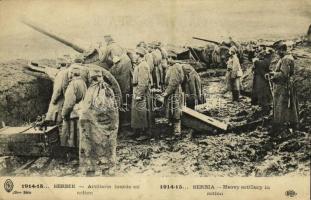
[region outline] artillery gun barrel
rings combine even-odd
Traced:
[[[209,40],[201,38],[195,37],[191,37],[194,39],[203,41],[213,43],[217,45],[220,45],[220,43],[212,40]]]
[[[21,20],[22,23],[41,33],[60,42],[80,53],[86,52],[84,51],[86,50],[82,48],[77,45],[62,38],[41,28],[33,24],[28,21],[24,20]]]

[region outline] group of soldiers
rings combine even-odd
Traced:
[[[266,49],[261,51],[253,60],[253,81],[252,104],[260,106],[264,115],[270,114],[272,104],[273,122],[271,132],[274,136],[280,137],[279,133],[281,133],[284,129],[293,130],[298,127],[298,101],[295,86],[294,73],[295,69],[294,58],[288,51],[286,43],[280,42],[275,46],[276,56],[273,49]],[[278,60],[274,66],[273,62],[277,56]]]
[[[151,47],[142,42],[137,45],[135,52],[130,54],[113,40],[111,35],[104,36],[106,44],[105,48],[100,49],[99,62],[105,63],[104,67],[92,64],[87,64],[86,55],[79,55],[73,62],[62,63],[59,71],[55,76],[53,92],[44,124],[62,124],[61,128],[60,141],[62,147],[79,147],[80,169],[86,173],[98,169],[103,170],[102,166],[115,166],[116,140],[119,122],[121,127],[129,122],[137,137],[146,139],[152,136],[152,129],[155,123],[154,113],[157,100],[162,103],[168,122],[172,127],[174,135],[181,135],[181,117],[182,107],[186,102],[191,108],[202,101],[202,87],[199,75],[190,64],[178,64],[168,57],[164,48],[158,43]],[[118,84],[112,84],[115,79]],[[113,78],[109,77],[109,73]]]

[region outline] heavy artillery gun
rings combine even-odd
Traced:
[[[120,86],[114,76],[106,69],[107,65],[103,62],[102,63],[99,59],[100,50],[98,49],[87,50],[80,46],[59,36],[44,29],[27,20],[21,20],[22,23],[31,28],[65,45],[71,48],[82,55],[80,56],[83,57],[83,64],[93,64],[102,67],[104,78],[109,85],[110,85],[114,92],[116,97],[120,98],[121,103],[122,103]],[[49,75],[51,71],[56,71],[54,70],[56,69],[45,66],[40,66],[32,65],[30,62],[29,67],[31,70],[40,72],[45,73]],[[50,76],[49,77],[53,80],[53,76]]]

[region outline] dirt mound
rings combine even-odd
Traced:
[[[24,124],[28,122],[34,121],[38,115],[44,114],[47,110],[50,98],[52,91],[52,82],[44,76],[36,76],[36,74],[30,72],[25,68],[28,61],[20,59],[4,63],[0,63],[0,68],[1,72],[0,77],[0,121],[4,121],[7,125],[14,126]]]

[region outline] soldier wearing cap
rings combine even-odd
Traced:
[[[277,133],[284,128],[288,127],[291,128],[296,128],[298,124],[298,102],[296,94],[295,86],[293,80],[294,72],[295,68],[293,56],[287,52],[287,46],[283,42],[279,42],[276,47],[278,55],[280,56],[280,60],[278,62],[274,71],[269,73],[274,84],[273,92],[274,96],[273,103],[273,132]]]
[[[183,100],[183,96],[182,89],[181,85],[184,79],[184,73],[181,65],[177,63],[170,66],[168,68],[165,77],[165,82],[166,88],[163,94],[162,95],[164,98],[164,102],[166,110],[166,116],[171,124],[172,122],[174,135],[180,135],[181,133],[181,121],[182,107],[184,103]]]
[[[146,54],[146,50],[141,47],[136,48],[137,60],[137,65],[135,65],[133,76],[133,94],[131,114],[131,126],[137,134],[140,134],[140,139],[145,139],[147,135],[145,132],[148,131],[150,137],[151,133],[151,128],[153,124],[152,110],[151,106],[151,102],[150,89],[152,81],[151,76],[150,69],[144,57]]]
[[[252,104],[254,105],[258,105],[261,107],[263,114],[269,114],[270,110],[271,98],[272,100],[271,92],[269,84],[269,80],[267,78],[266,74],[270,72],[270,66],[272,59],[272,52],[268,50],[264,50],[266,51],[262,51],[261,56],[258,58],[254,58],[253,61],[254,66],[253,69],[253,81],[252,100]]]
[[[229,58],[227,62],[227,71],[226,76],[227,86],[228,90],[232,92],[232,100],[235,101],[239,101],[240,89],[240,83],[241,85],[240,78],[241,78],[243,74],[240,64],[239,60],[236,54],[236,49],[235,47],[231,47],[229,50]]]
[[[110,35],[105,35],[107,36],[104,36],[107,46],[105,50],[103,52],[103,62],[107,63],[109,67],[109,70],[118,82],[120,86],[123,101],[126,102],[126,98],[130,101],[129,97],[132,92],[131,84],[132,82],[132,64],[131,60],[128,56],[126,50],[124,49],[114,41]]]
[[[77,64],[72,64],[69,69],[68,73],[69,77],[69,84],[66,90],[64,97],[64,102],[62,110],[62,116],[63,120],[62,133],[60,138],[61,140],[61,145],[64,146],[73,146],[75,141],[73,139],[73,131],[70,130],[70,124],[71,124],[70,120],[73,118],[77,118],[77,111],[79,108],[78,104],[84,97],[87,87],[85,81],[80,77],[81,67]]]
[[[235,47],[236,49],[235,48],[235,53],[236,53],[240,63],[243,63],[243,58],[244,60],[243,55],[243,49],[240,43],[237,42],[233,40],[231,36],[230,35],[229,40],[230,47]]]

